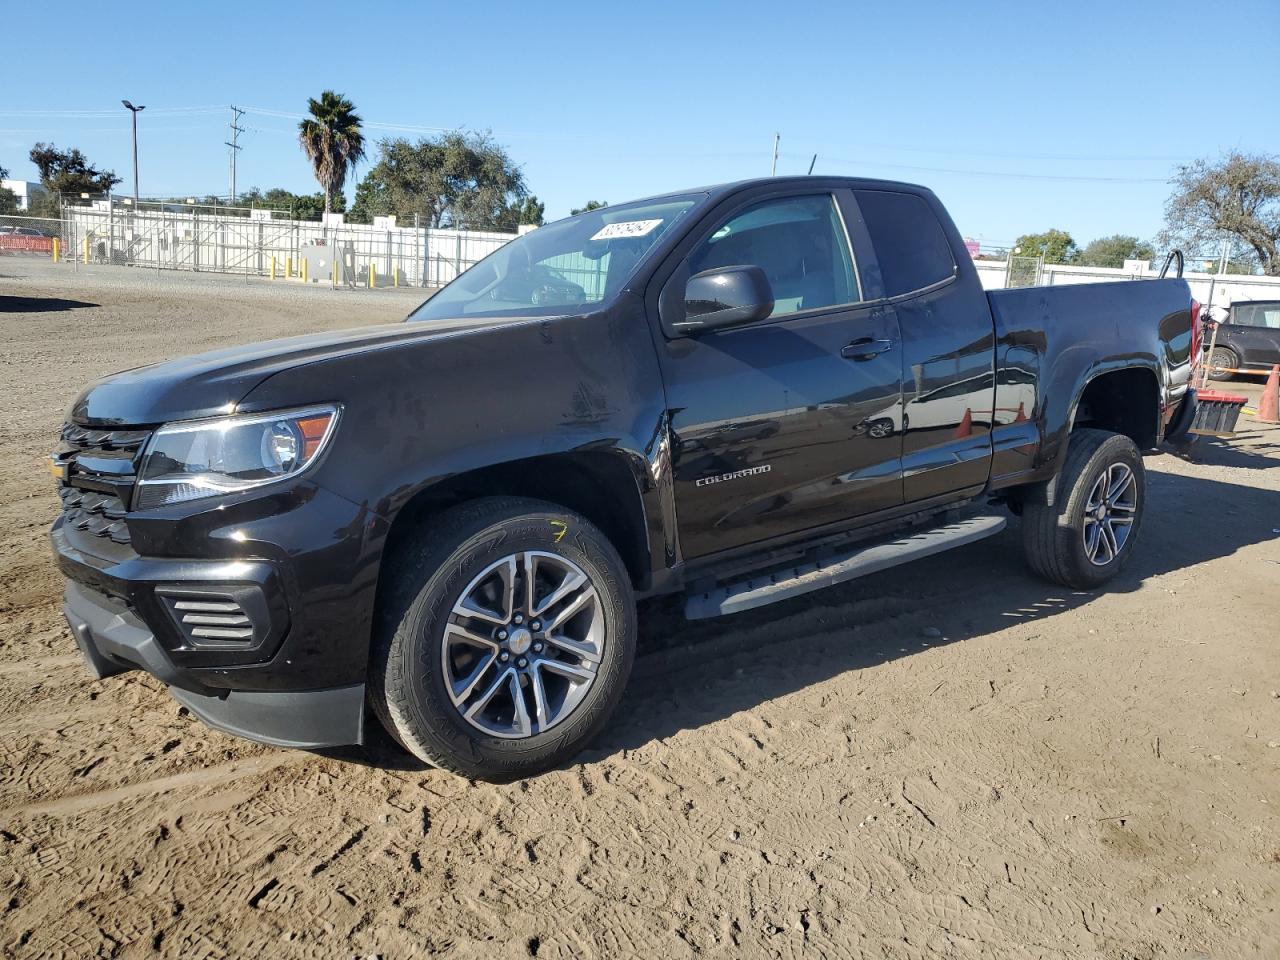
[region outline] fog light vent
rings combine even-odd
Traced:
[[[168,611],[186,646],[196,648],[250,648],[260,643],[268,628],[268,619],[261,591],[254,585],[229,588],[158,587],[156,592]]]
[[[234,600],[221,601],[205,600],[175,600],[172,605],[186,633],[193,638],[245,641],[253,639],[253,626],[248,617]]]

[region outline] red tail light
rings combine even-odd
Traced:
[[[1201,352],[1203,345],[1203,325],[1201,319],[1201,304],[1193,298],[1191,302],[1190,316],[1191,320],[1191,361],[1193,370],[1201,361]]]

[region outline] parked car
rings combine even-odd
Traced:
[[[535,263],[524,270],[512,271],[500,284],[493,286],[489,293],[490,299],[496,303],[518,307],[526,306],[531,304],[548,307],[577,305],[586,301],[586,292],[581,286],[570,281],[557,269]]]
[[[617,706],[637,651],[636,598],[681,593],[689,618],[735,614],[993,535],[1006,525],[1002,504],[1021,517],[1023,551],[1033,571],[1071,589],[1097,589],[1133,555],[1147,502],[1141,453],[1185,431],[1195,407],[1190,378],[1198,309],[1181,279],[984,292],[962,240],[937,197],[919,185],[806,176],[740,182],[606,207],[542,227],[508,243],[396,324],[232,348],[119,373],[90,386],[73,403],[51,464],[64,505],[50,537],[66,583],[65,615],[95,676],[145,669],[210,726],[269,743],[311,749],[364,742],[367,709],[416,757],[470,777],[532,774],[575,756]],[[549,303],[530,268],[578,264],[603,280]]]
[[[1223,322],[1218,324],[1216,337],[1208,361],[1210,378],[1216,380],[1230,379],[1232,370],[1268,368],[1280,362],[1280,300],[1266,301],[1244,301],[1232,303]]]

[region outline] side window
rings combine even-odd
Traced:
[[[875,250],[886,294],[891,297],[916,291],[953,276],[957,266],[950,245],[938,219],[925,201],[916,195],[883,191],[858,190],[855,194]]]
[[[1244,304],[1233,308],[1231,322],[1240,325],[1280,329],[1280,304],[1272,303],[1260,303],[1256,304]]]
[[[783,316],[800,311],[858,302],[861,298],[856,270],[842,221],[830,194],[762,201],[733,216],[717,229],[692,252],[689,259],[690,275],[715,268],[739,265],[756,265],[766,272],[776,302],[771,317]]]

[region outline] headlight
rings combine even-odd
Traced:
[[[336,426],[340,409],[333,404],[263,414],[165,424],[152,435],[143,458],[135,507],[143,509],[249,489],[300,474],[321,454]]]

